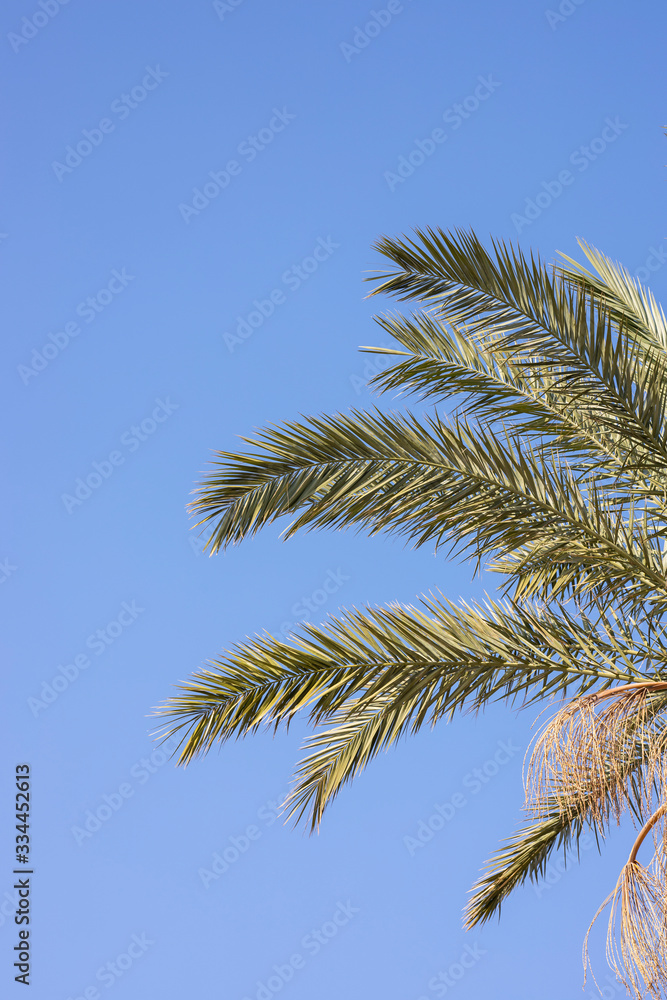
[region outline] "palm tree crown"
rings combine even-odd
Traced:
[[[373,411],[321,416],[265,429],[243,454],[221,452],[190,507],[209,532],[211,553],[244,538],[282,515],[292,515],[287,536],[303,528],[352,526],[404,535],[415,545],[442,545],[503,576],[500,600],[468,604],[431,596],[416,607],[394,606],[351,611],[321,626],[303,625],[290,643],[264,635],[236,647],[198,673],[157,712],[168,719],[165,735],[180,734],[182,764],[206,752],[218,741],[286,723],[304,709],[314,727],[288,803],[291,814],[316,828],[327,805],[357,772],[400,737],[462,710],[477,710],[494,699],[529,707],[552,697],[564,703],[537,738],[526,773],[528,823],[491,859],[466,908],[467,927],[489,919],[516,885],[543,874],[552,851],[576,852],[580,835],[590,828],[602,839],[610,822],[628,811],[641,830],[610,902],[609,959],[634,995],[661,996],[667,981],[663,744],[667,736],[667,648],[662,623],[667,604],[667,322],[651,293],[600,252],[581,244],[591,269],[566,258],[555,268],[500,242],[486,249],[473,233],[426,230],[404,239],[382,239],[377,246],[390,268],[376,277],[374,291],[417,303],[415,313],[377,317],[397,347],[370,349],[385,355],[391,365],[372,381],[376,388],[414,393],[434,406],[429,417]],[[648,868],[637,862],[637,851],[650,833],[656,850]],[[436,406],[457,396],[456,412],[444,417]]]

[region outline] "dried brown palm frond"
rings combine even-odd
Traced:
[[[659,726],[653,726],[650,738],[645,734],[646,761],[645,776],[645,806],[647,812],[653,795],[661,802],[667,800],[667,793],[663,790],[667,789],[667,728],[664,719],[661,715],[658,720]]]
[[[585,695],[568,704],[547,723],[535,740],[525,775],[526,805],[537,816],[543,816],[553,809],[554,797],[566,815],[570,816],[579,811],[582,800],[597,803],[592,815],[594,821],[607,821],[611,816],[618,822],[627,802],[627,776],[626,759],[630,746],[635,754],[638,740],[645,738],[649,765],[645,775],[640,777],[642,796],[649,804],[654,790],[664,788],[664,740],[652,741],[651,724],[654,718],[649,696],[661,683],[628,684],[599,693]]]
[[[667,883],[663,852],[656,853],[648,868],[637,861],[637,853],[649,832],[659,830],[659,839],[664,842],[666,805],[662,805],[647,821],[636,840],[627,863],[622,870],[615,888],[598,910],[586,935],[583,952],[584,966],[586,971],[591,967],[588,949],[588,941],[591,930],[597,919],[607,906],[611,907],[606,943],[607,961],[630,994],[641,1000],[646,997],[662,1000],[667,996]]]

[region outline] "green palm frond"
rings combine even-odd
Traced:
[[[500,352],[493,338],[469,337],[465,331],[425,311],[408,317],[385,315],[376,318],[379,325],[401,345],[403,349],[365,347],[361,350],[389,357],[402,356],[402,360],[374,377],[369,384],[383,391],[397,389],[441,402],[454,397],[462,399],[457,410],[463,413],[474,413],[477,422],[514,427],[525,437],[557,445],[559,452],[580,467],[602,470],[617,480],[624,480],[625,489],[644,492],[644,482],[634,469],[636,448],[628,451],[627,441],[619,437],[617,413],[606,414],[606,424],[613,423],[613,432],[605,432],[599,413],[599,397],[588,401],[583,393],[537,357],[524,359],[512,357],[510,351]]]
[[[530,369],[535,364],[574,396],[607,434],[616,434],[631,456],[630,464],[663,476],[667,471],[667,362],[663,356],[658,373],[653,365],[645,366],[646,351],[616,323],[603,298],[587,290],[582,294],[576,282],[560,279],[533,255],[528,259],[514,247],[494,242],[491,254],[473,233],[417,230],[415,239],[379,241],[376,248],[395,265],[394,269],[375,276],[379,283],[372,294],[387,293],[402,299],[416,299],[435,311],[440,319],[460,330],[473,342],[479,338],[486,348]]]
[[[631,276],[627,269],[580,239],[579,245],[597,273],[591,271],[565,254],[560,255],[570,265],[559,267],[559,274],[590,297],[604,302],[614,322],[636,337],[639,342],[661,366],[663,373],[665,363],[664,352],[667,348],[667,321],[661,306],[657,302],[650,289]]]
[[[211,551],[237,541],[286,513],[300,513],[284,534],[288,536],[306,527],[362,527],[371,533],[390,531],[408,538],[414,545],[450,543],[451,549],[475,558],[480,566],[494,561],[525,596],[563,595],[575,584],[581,596],[598,594],[602,587],[624,592],[631,606],[650,597],[662,607],[667,597],[659,526],[640,500],[607,497],[596,482],[582,488],[572,471],[509,433],[471,426],[461,419],[446,423],[437,414],[420,422],[415,416],[374,412],[316,418],[266,430],[254,444],[256,451],[243,455],[220,453],[215,471],[208,475],[191,507],[205,525],[212,521]],[[523,550],[540,555],[549,547],[549,562],[539,574]]]
[[[324,627],[304,626],[293,645],[265,636],[240,646],[196,676],[157,713],[170,720],[163,736],[182,735],[181,762],[207,752],[215,743],[256,731],[260,727],[288,726],[296,713],[306,709],[313,726],[334,725],[307,742],[309,757],[301,764],[292,813],[308,813],[312,827],[318,824],[325,807],[368,761],[407,732],[413,733],[459,710],[477,711],[490,701],[503,700],[527,705],[552,695],[562,697],[657,676],[667,669],[667,647],[655,639],[650,643],[618,620],[576,618],[513,604],[459,605],[429,597],[420,608],[397,607],[350,612]]]
[[[620,634],[608,627],[594,629],[588,621],[556,620],[543,611],[539,615],[529,609],[496,605],[455,607],[444,602],[425,602],[446,635],[449,660],[384,672],[365,690],[355,689],[324,718],[334,724],[306,742],[307,755],[298,768],[296,786],[288,799],[289,815],[299,820],[305,815],[312,829],[318,827],[324,812],[345,785],[381,751],[387,749],[402,736],[415,734],[424,724],[433,725],[462,709],[477,711],[491,701],[519,702],[524,708],[548,696],[580,696],[594,687],[591,677],[597,677],[599,692],[607,689],[621,668],[626,677],[639,677],[635,661],[641,659],[644,670],[657,652],[653,668],[664,669],[659,646],[651,652],[646,642],[628,644],[629,634],[621,628]]]
[[[508,839],[486,865],[485,873],[471,891],[472,895],[466,906],[464,924],[466,929],[482,924],[495,916],[499,916],[503,902],[519,886],[529,880],[536,882],[546,874],[548,864],[553,853],[562,850],[565,858],[573,851],[578,851],[581,836],[590,830],[581,817],[571,818],[555,807],[553,814],[521,828],[513,837]]]

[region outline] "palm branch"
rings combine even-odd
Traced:
[[[474,233],[425,230],[403,239],[383,239],[376,247],[388,262],[373,290],[418,304],[411,316],[383,314],[377,322],[396,342],[395,348],[366,348],[388,358],[390,366],[372,381],[376,389],[418,396],[433,408],[429,414],[354,411],[267,427],[240,452],[219,452],[190,506],[214,553],[288,515],[287,537],[302,529],[342,528],[394,534],[472,560],[477,569],[501,573],[503,599],[472,605],[431,596],[418,607],[395,606],[348,611],[323,626],[305,625],[286,643],[265,634],[232,649],[193,676],[160,710],[165,735],[180,734],[180,762],[187,763],[219,742],[267,727],[276,729],[304,712],[314,728],[287,804],[291,815],[317,827],[328,804],[378,753],[426,725],[500,701],[525,707],[551,698],[567,702],[537,750],[538,802],[527,800],[529,823],[493,858],[467,909],[467,926],[490,918],[514,887],[543,873],[552,850],[576,851],[582,831],[593,828],[601,844],[609,824],[627,811],[642,823],[664,794],[663,755],[667,681],[667,654],[662,621],[667,605],[667,323],[650,292],[597,250],[581,244],[593,271],[567,258],[555,268],[500,242],[485,249]],[[441,405],[456,397],[457,410],[444,416]]]

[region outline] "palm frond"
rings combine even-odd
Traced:
[[[661,306],[656,301],[651,290],[630,274],[627,269],[584,241],[578,240],[579,245],[597,273],[591,271],[565,254],[560,254],[570,267],[561,266],[558,270],[561,275],[591,298],[603,301],[614,322],[632,334],[649,353],[651,357],[656,357],[654,349],[658,348],[664,371],[664,353],[667,349],[667,321]]]
[[[182,735],[181,764],[207,751],[216,743],[256,731],[260,727],[288,726],[297,711],[306,710],[313,726],[334,723],[326,732],[317,732],[306,748],[312,752],[302,764],[293,798],[299,815],[308,810],[312,826],[316,826],[326,805],[369,760],[404,734],[463,710],[477,711],[493,699],[528,705],[550,695],[584,694],[594,687],[602,691],[614,683],[629,683],[667,669],[667,648],[655,642],[649,646],[623,627],[603,620],[595,625],[587,620],[511,604],[459,605],[429,597],[420,608],[396,607],[350,612],[323,627],[303,626],[293,646],[265,635],[236,648],[188,683],[155,714],[176,722],[165,728],[164,738]]]
[[[644,479],[635,472],[635,451],[619,435],[616,414],[611,432],[599,418],[599,400],[589,401],[578,384],[573,384],[559,372],[554,373],[551,362],[543,364],[538,356],[526,358],[514,357],[510,351],[501,352],[492,338],[478,334],[472,338],[467,332],[427,312],[420,312],[409,317],[389,314],[375,317],[379,325],[401,345],[403,349],[363,347],[363,351],[403,359],[376,375],[370,382],[371,387],[386,391],[396,389],[439,402],[457,397],[459,413],[474,413],[477,422],[490,426],[497,424],[517,429],[523,437],[553,448],[579,468],[602,470],[615,481],[615,488],[623,478],[626,491],[644,491]]]
[[[472,895],[466,906],[464,924],[467,930],[484,923],[500,913],[503,903],[513,891],[528,880],[536,882],[546,874],[548,864],[553,853],[562,850],[565,858],[573,851],[578,851],[581,838],[590,829],[581,817],[567,817],[556,805],[549,816],[521,828],[513,837],[509,838],[485,866],[485,873],[472,889]]]
[[[285,513],[300,513],[284,533],[289,536],[305,527],[362,527],[372,533],[388,531],[407,537],[414,546],[449,543],[452,550],[507,574],[522,596],[547,598],[562,595],[575,584],[581,596],[612,587],[615,594],[624,591],[632,607],[642,600],[652,599],[655,611],[667,604],[667,591],[659,526],[640,500],[609,499],[597,484],[581,487],[568,467],[549,463],[549,454],[532,452],[529,444],[510,435],[470,426],[461,419],[446,423],[436,415],[420,422],[415,416],[375,412],[316,418],[269,429],[254,443],[257,451],[243,455],[220,453],[215,470],[206,477],[192,508],[205,525],[212,521],[211,551],[237,541]],[[542,557],[548,546],[548,563]]]
[[[664,492],[664,477],[667,470],[667,407],[666,362],[662,361],[660,371],[645,363],[646,351],[617,326],[603,299],[588,290],[582,294],[576,284],[552,274],[534,254],[528,259],[511,245],[494,242],[490,253],[473,233],[417,230],[415,239],[383,239],[375,247],[395,265],[395,269],[375,276],[379,283],[372,294],[387,293],[402,299],[417,299],[444,321],[464,331],[471,340],[481,338],[487,348],[510,356],[513,362],[528,367],[536,363],[543,375],[548,370],[571,394],[580,396],[582,406],[597,420],[606,434],[616,434],[631,452],[630,464],[660,477],[660,487]]]
[[[456,672],[434,663],[417,670],[386,672],[362,692],[355,691],[353,699],[339,703],[332,717],[333,727],[315,734],[307,743],[308,756],[300,763],[296,786],[289,798],[290,815],[299,819],[306,813],[312,829],[318,826],[326,807],[373,757],[405,735],[416,733],[425,723],[432,725],[461,708],[477,711],[491,700],[520,701],[522,708],[555,693],[564,696],[573,686],[579,690],[578,700],[595,696],[585,694],[592,687],[587,678],[596,673],[599,678],[623,664],[628,675],[637,671],[636,660],[641,660],[642,672],[647,669],[653,656],[666,656],[664,647],[661,652],[622,629],[620,635],[608,626],[593,629],[591,622],[559,619],[521,607],[456,607],[438,602],[426,603],[450,632],[456,627],[459,659]],[[592,800],[592,777],[588,786],[547,800],[560,802],[560,809],[571,816],[578,811],[581,799]],[[667,707],[667,695],[652,696],[652,714]],[[616,793],[624,778],[622,759],[613,772]],[[603,698],[615,690],[604,684],[597,688],[597,696]],[[612,799],[611,780],[602,786],[607,797]],[[652,667],[662,669],[666,664],[655,661]]]

